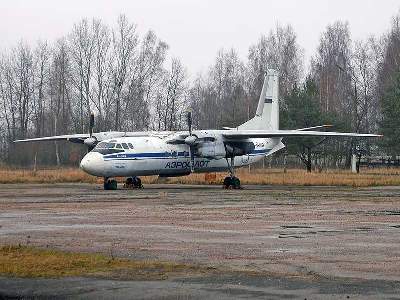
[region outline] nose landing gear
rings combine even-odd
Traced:
[[[125,185],[124,183],[124,188],[133,189],[139,189],[143,188],[143,186],[140,178],[135,176],[133,177],[128,177],[126,180]]]
[[[138,177],[128,177],[125,182],[124,184],[124,188],[131,189],[139,189],[143,188],[143,186],[140,178]],[[115,179],[105,178],[104,179],[104,190],[117,190],[117,182]]]
[[[105,178],[104,179],[104,190],[117,190],[117,181],[115,179]]]

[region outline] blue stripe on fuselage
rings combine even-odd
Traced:
[[[148,159],[162,159],[185,158],[189,158],[189,154],[186,150],[182,152],[177,152],[177,155],[171,155],[171,152],[158,152],[152,153],[154,152],[146,153],[122,153],[106,155],[103,156],[104,160],[125,160]],[[258,150],[254,150],[248,155],[253,156],[264,155],[272,149],[260,149]]]

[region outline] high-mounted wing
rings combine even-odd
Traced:
[[[322,125],[310,127],[298,129],[295,130],[299,131],[306,131],[316,129],[318,129],[331,127],[334,125],[330,125],[326,124],[327,125]]]
[[[24,139],[14,141],[14,143],[36,142],[61,141],[63,140],[75,143],[85,143],[85,139],[86,140],[90,138],[90,134],[73,134],[69,135],[52,136],[36,138]],[[93,138],[98,142],[109,139],[121,137],[138,137],[149,136],[153,134],[153,132],[119,132],[112,131],[108,132],[100,132],[92,134]]]
[[[14,143],[34,142],[49,141],[59,141],[64,140],[73,142],[78,143],[82,143],[85,139],[89,138],[89,134],[74,134],[70,135],[66,135],[54,136],[35,138],[27,139],[23,139],[14,141]]]
[[[222,136],[228,139],[235,139],[258,138],[263,138],[296,137],[319,137],[317,136],[326,137],[382,137],[382,135],[372,134],[347,133],[337,132],[328,132],[312,131],[290,130],[231,130],[231,131],[222,132]]]

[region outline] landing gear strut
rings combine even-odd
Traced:
[[[228,157],[226,159],[228,165],[230,176],[228,176],[224,179],[223,184],[223,188],[226,189],[241,189],[240,179],[234,175],[234,158],[233,155],[230,159],[231,162],[229,164]]]
[[[117,190],[117,181],[114,179],[104,178],[104,190]]]
[[[143,188],[143,186],[140,178],[135,176],[133,177],[128,177],[126,180],[125,185],[124,183],[124,188],[135,189],[139,189]]]

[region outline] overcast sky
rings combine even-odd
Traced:
[[[266,34],[278,24],[292,24],[298,36],[298,42],[304,48],[307,61],[314,53],[321,33],[327,25],[337,20],[345,20],[349,21],[353,39],[364,39],[372,34],[380,35],[390,27],[391,19],[400,9],[400,0],[279,0],[275,1],[261,0],[133,0],[66,0],[62,1],[52,0],[0,0],[0,49],[12,47],[21,39],[33,44],[39,39],[55,40],[70,31],[74,23],[85,17],[90,18],[94,17],[103,19],[108,25],[114,25],[119,14],[126,14],[131,22],[136,23],[141,33],[151,29],[170,46],[170,55],[181,58],[191,75],[207,69],[213,62],[219,48],[236,48],[241,58],[246,58],[249,46],[257,41],[261,34]]]

